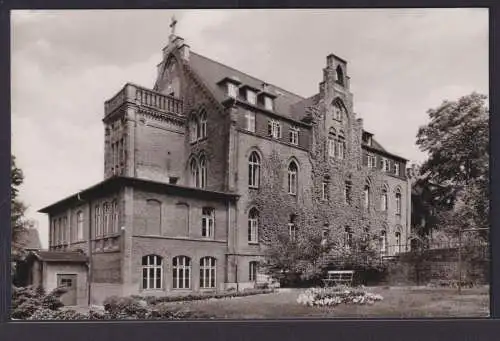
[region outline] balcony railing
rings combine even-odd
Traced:
[[[112,98],[105,102],[105,116],[109,115],[126,102],[154,109],[162,112],[179,115],[182,115],[183,111],[183,104],[182,100],[142,87],[129,83],[128,83]]]

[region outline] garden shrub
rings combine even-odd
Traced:
[[[65,289],[59,288],[56,289],[47,294],[45,292],[42,288],[36,287],[18,287],[12,286],[11,317],[15,319],[27,319],[37,312],[38,310],[43,309],[52,311],[56,311],[64,305],[60,300],[60,297],[66,292]]]
[[[308,289],[297,298],[297,303],[309,306],[335,306],[341,304],[372,304],[383,299],[382,295],[378,295],[367,292],[362,288],[353,288],[338,286],[340,287],[314,288]]]

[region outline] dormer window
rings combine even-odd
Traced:
[[[246,94],[246,100],[251,104],[255,105],[256,103],[256,93],[253,91],[249,89],[247,89]]]
[[[228,96],[233,98],[237,98],[237,93],[238,93],[236,84],[229,82],[227,84],[227,94]]]
[[[399,177],[400,171],[399,163],[395,163],[394,166],[394,173],[397,177],[398,175]]]
[[[271,97],[265,96],[264,99],[264,103],[265,109],[272,111],[273,109],[273,99]]]

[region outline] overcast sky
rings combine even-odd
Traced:
[[[427,122],[427,109],[438,106],[444,99],[454,100],[473,91],[488,94],[488,13],[486,9],[322,10],[258,10],[178,11],[159,10],[83,11],[12,11],[12,149],[25,175],[25,182],[21,189],[21,197],[29,207],[28,217],[37,220],[43,245],[48,247],[47,218],[37,210],[102,180],[104,131],[102,123],[104,101],[110,98],[128,81],[152,88],[156,75],[156,66],[161,60],[161,50],[168,40],[170,19],[173,13],[179,21],[175,32],[184,38],[192,50],[305,97],[317,93],[327,55],[333,53],[347,60],[355,111],[363,118],[365,129],[373,133],[386,149],[413,161],[420,162],[426,158],[415,145],[415,137],[419,126]]]

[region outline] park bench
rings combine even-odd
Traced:
[[[323,279],[323,284],[324,282],[325,287],[337,286],[338,285],[352,286],[354,271],[352,270],[329,270],[331,271],[327,271],[327,277]]]

